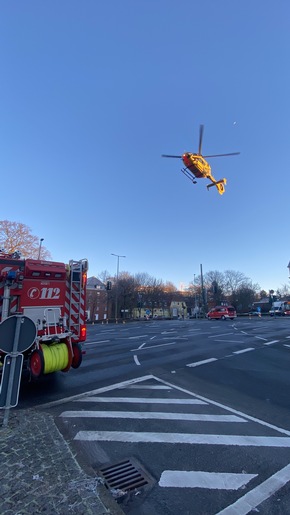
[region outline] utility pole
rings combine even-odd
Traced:
[[[205,293],[203,279],[202,264],[200,264],[201,278],[201,288],[202,300],[202,304],[203,316],[205,316],[206,312],[206,304]]]

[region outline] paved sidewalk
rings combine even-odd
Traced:
[[[123,513],[116,501],[111,498],[109,494],[105,495],[105,487],[98,483],[98,479],[83,472],[68,445],[56,427],[52,416],[31,409],[27,410],[15,410],[11,409],[7,427],[3,427],[4,410],[0,410],[0,515],[34,515],[44,513],[48,515],[105,515],[112,514],[117,515]],[[99,498],[102,490],[102,498],[106,504]]]

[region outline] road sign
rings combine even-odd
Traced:
[[[23,315],[15,315],[9,317],[3,321],[0,325],[0,350],[5,353],[18,352],[25,352],[33,343],[36,337],[36,332],[37,332],[35,323],[29,318]],[[20,318],[21,319],[20,328],[17,347],[16,349],[13,348],[16,331],[17,320]]]
[[[23,354],[19,354],[13,357],[9,354],[7,354],[4,359],[0,393],[0,408],[7,408],[14,407],[18,404],[18,400],[20,385],[21,375],[23,360]],[[13,377],[11,383],[11,389],[10,400],[8,394],[9,378],[13,372]],[[12,369],[13,359],[15,363],[13,371]]]

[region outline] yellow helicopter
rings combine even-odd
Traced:
[[[162,157],[171,158],[181,158],[186,168],[180,169],[195,185],[197,181],[194,179],[205,178],[210,180],[212,184],[207,185],[207,189],[215,185],[218,191],[221,196],[225,191],[226,178],[218,180],[215,179],[211,172],[211,168],[205,158],[211,158],[215,157],[228,156],[239,155],[240,152],[202,156],[201,152],[202,148],[202,144],[204,128],[204,125],[200,125],[198,153],[193,153],[187,152],[179,156],[175,155],[162,155]]]

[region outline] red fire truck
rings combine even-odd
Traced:
[[[7,254],[0,252],[0,322],[4,321],[7,317],[17,314],[22,314],[30,318],[36,325],[36,338],[32,345],[24,354],[24,365],[28,370],[32,379],[37,379],[44,374],[48,374],[60,370],[65,372],[71,368],[78,368],[82,361],[82,344],[86,339],[85,302],[88,261],[84,259],[77,261],[72,260],[67,264],[56,262],[31,259],[22,259],[19,253]],[[0,351],[0,372],[6,355]]]

